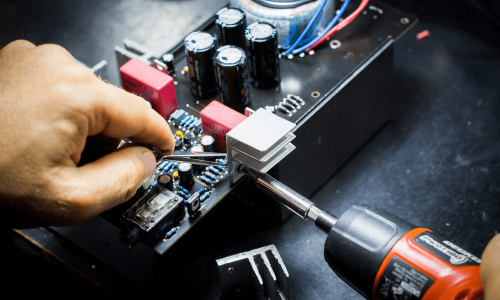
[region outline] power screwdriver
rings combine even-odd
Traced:
[[[267,174],[261,173],[250,168],[242,168],[243,172],[250,178],[254,180],[257,187],[304,219],[312,220],[318,228],[328,234],[325,245],[324,256],[331,269],[344,281],[367,299],[390,300],[442,300],[446,299],[459,300],[482,300],[483,294],[479,270],[480,259],[452,243],[442,238],[428,229],[417,227],[383,210],[367,205],[356,205],[350,208],[338,218],[327,211],[321,210],[313,203]]]

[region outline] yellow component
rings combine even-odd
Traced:
[[[178,137],[179,135],[182,140],[184,136],[182,131],[178,130],[177,129],[176,134]]]
[[[173,180],[178,180],[179,176],[178,171],[175,171],[173,174]]]
[[[187,73],[188,73],[189,69],[188,66],[185,66],[183,69],[184,72]]]

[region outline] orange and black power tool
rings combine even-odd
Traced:
[[[243,172],[255,181],[257,187],[303,218],[312,220],[318,228],[328,234],[325,245],[324,256],[329,265],[338,276],[367,299],[392,300],[478,300],[483,298],[483,291],[480,279],[479,265],[481,260],[467,251],[440,237],[429,229],[419,228],[399,218],[380,209],[365,205],[353,206],[338,218],[326,211],[319,209],[311,202],[270,176],[246,167]]]

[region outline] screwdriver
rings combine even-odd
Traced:
[[[328,235],[325,243],[324,257],[332,270],[344,281],[367,299],[442,300],[446,299],[459,300],[479,300],[483,298],[483,291],[480,279],[479,266],[481,260],[465,250],[442,238],[428,229],[420,228],[378,208],[367,205],[354,205],[338,218],[329,212],[318,208],[315,204],[270,176],[250,168],[241,168],[243,172],[255,182],[256,186],[277,201],[304,219],[313,221],[317,227]]]

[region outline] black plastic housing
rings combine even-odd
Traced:
[[[374,282],[378,271],[383,261],[389,252],[398,240],[408,232],[417,227],[395,216],[380,209],[366,205],[354,205],[339,218],[335,226],[333,226],[326,240],[324,254],[325,259],[334,272],[342,279],[366,298],[371,298]]]

